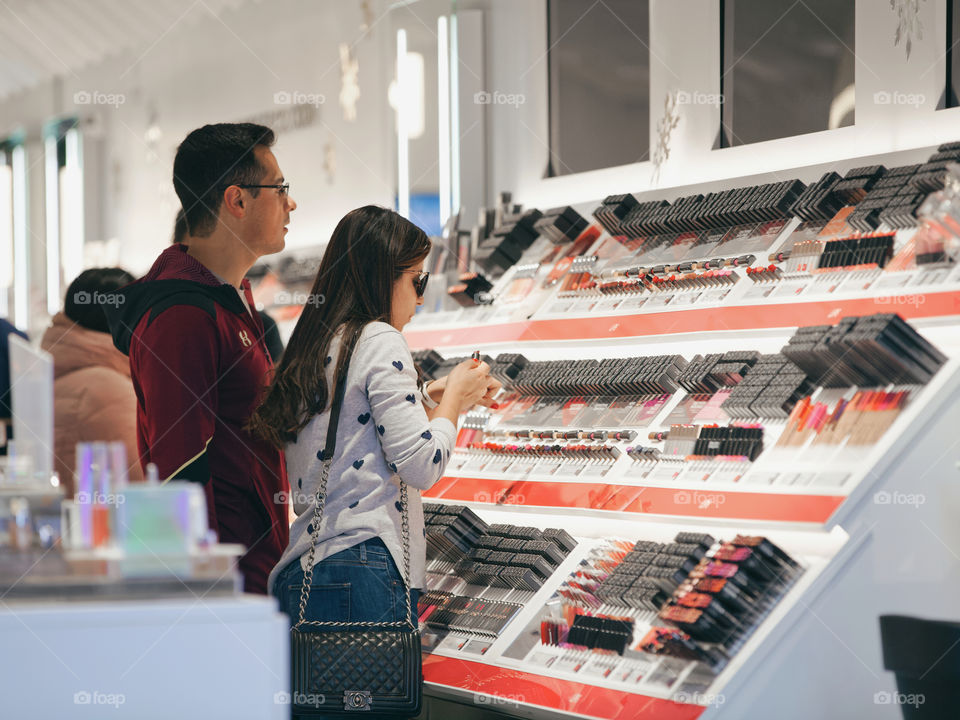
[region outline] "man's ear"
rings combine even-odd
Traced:
[[[245,206],[243,195],[243,191],[233,184],[224,190],[222,206],[233,217],[240,219],[245,216]]]

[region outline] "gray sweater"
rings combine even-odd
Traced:
[[[408,485],[411,587],[425,587],[425,533],[420,490],[429,489],[442,475],[455,443],[456,427],[444,417],[428,421],[417,386],[417,375],[410,351],[401,333],[387,323],[375,322],[365,326],[351,358],[337,433],[336,448],[328,479],[327,492],[315,562],[375,536],[382,539],[403,576],[403,559],[399,486],[400,478]],[[329,408],[312,418],[293,442],[284,448],[296,519],[290,529],[290,543],[270,577],[268,587],[272,589],[277,572],[299,556],[304,570],[311,540],[312,522],[322,463],[317,454],[324,448],[330,413]],[[326,363],[327,386],[333,395],[333,377],[340,346],[339,334],[332,340]]]

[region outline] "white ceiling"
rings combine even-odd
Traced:
[[[244,5],[252,0],[0,0],[0,100],[57,76],[69,75],[123,51],[143,52],[179,26],[196,23],[206,17]]]

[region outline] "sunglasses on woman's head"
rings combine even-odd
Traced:
[[[417,276],[414,280],[414,286],[418,297],[423,297],[430,273],[426,271],[422,271],[404,270],[403,273],[417,274]]]

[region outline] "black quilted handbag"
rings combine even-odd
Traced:
[[[326,495],[326,488],[336,442],[336,429],[344,395],[349,355],[340,372],[332,405],[320,482],[312,525],[314,529],[301,592],[298,621],[291,630],[292,707],[294,715],[333,717],[359,715],[365,719],[413,717],[420,713],[422,698],[422,668],[420,632],[411,619],[410,592],[409,530],[406,483],[400,482],[406,609],[406,620],[386,623],[306,621],[304,615],[311,587],[316,547]]]

